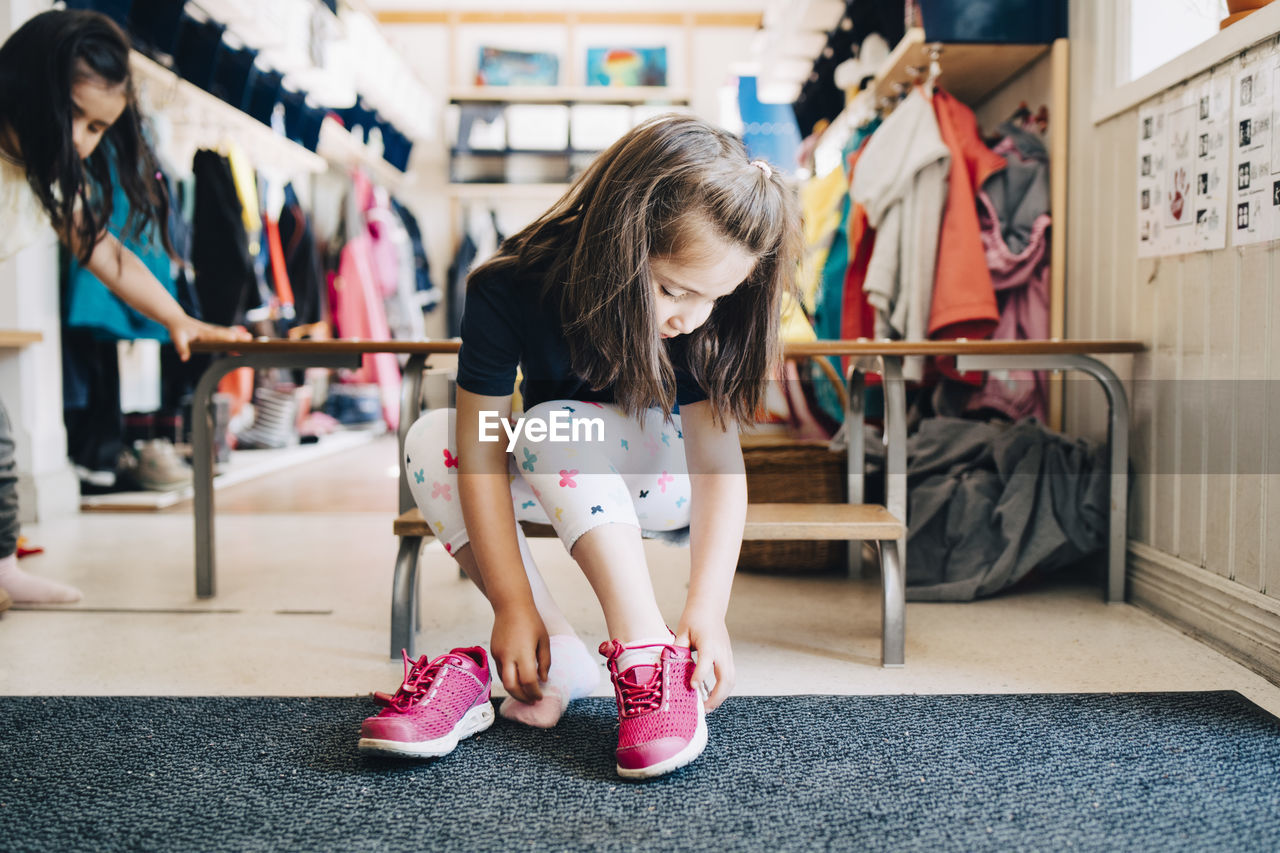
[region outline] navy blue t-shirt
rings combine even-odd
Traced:
[[[522,372],[521,393],[525,410],[548,400],[567,399],[601,403],[614,403],[613,386],[595,390],[573,372],[555,287],[543,300],[541,282],[536,276],[504,274],[473,276],[467,287],[461,324],[461,343],[457,374],[457,387],[481,396],[509,396],[513,392],[518,364]],[[683,337],[667,339],[668,353],[677,377],[676,400],[679,407],[707,399],[707,395],[688,372]]]

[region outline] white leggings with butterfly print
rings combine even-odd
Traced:
[[[515,519],[551,524],[568,550],[586,532],[603,523],[623,523],[651,531],[673,531],[689,526],[690,487],[678,414],[666,423],[659,409],[648,409],[642,421],[628,417],[615,406],[567,400],[543,402],[524,413],[525,420],[550,420],[550,414],[567,410],[569,421],[603,420],[603,435],[582,423],[578,442],[530,441],[522,431],[507,459]],[[406,436],[404,464],[415,503],[448,552],[455,553],[469,542],[458,497],[457,478],[457,451],[454,409],[435,409],[415,422]],[[497,438],[505,447],[509,439],[499,424]]]

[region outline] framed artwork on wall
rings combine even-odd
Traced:
[[[554,86],[559,84],[559,58],[555,53],[517,51],[491,47],[480,47],[475,82],[479,86]]]
[[[589,47],[587,51],[586,81],[589,86],[667,86],[667,47]]]

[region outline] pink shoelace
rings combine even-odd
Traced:
[[[394,695],[378,692],[374,692],[374,699],[378,704],[389,707],[400,712],[407,712],[418,699],[426,693],[442,667],[448,663],[462,663],[456,655],[449,655],[435,661],[429,661],[425,655],[415,662],[410,661],[406,650],[402,649],[405,669],[405,674],[401,685]]]
[[[658,709],[661,705],[662,699],[663,682],[662,657],[653,665],[642,664],[631,668],[621,675],[617,671],[617,654],[621,654],[621,647],[610,651],[608,665],[621,697],[621,716],[629,718]],[[628,679],[642,666],[651,666],[653,672],[646,681],[641,683]],[[672,647],[663,645],[654,647],[666,649]]]

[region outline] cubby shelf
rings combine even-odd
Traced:
[[[578,87],[561,87],[490,86],[461,88],[450,91],[451,103],[514,103],[553,104],[596,103],[637,105],[657,103],[686,106],[690,98],[687,90],[664,87],[610,87],[600,86]]]
[[[1046,44],[1021,45],[1005,44],[940,43],[940,85],[962,102],[975,107],[1038,59],[1050,51],[1051,46]],[[925,41],[925,32],[919,28],[911,28],[876,72],[875,92],[876,98],[896,96],[896,87],[901,84],[909,85],[929,67],[931,43]],[[912,68],[921,69],[913,75]]]

